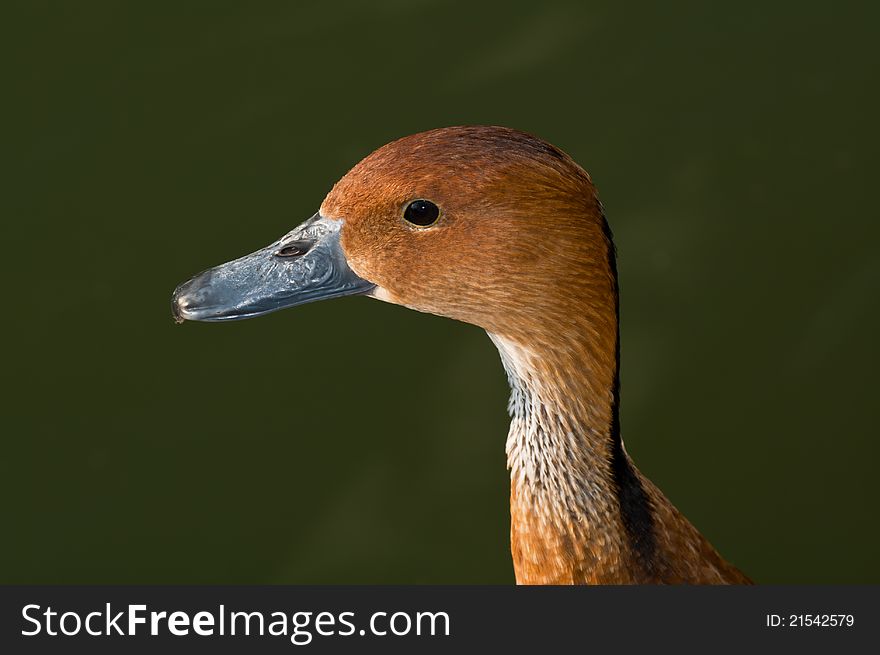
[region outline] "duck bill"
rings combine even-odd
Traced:
[[[215,322],[251,318],[289,307],[324,299],[368,293],[375,285],[357,276],[349,267],[340,243],[341,220],[326,219],[317,214],[271,245],[238,259],[204,271],[177,287],[172,298],[172,312],[177,323],[187,320]]]

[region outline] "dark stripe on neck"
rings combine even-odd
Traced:
[[[610,441],[610,455],[609,464],[615,485],[621,518],[632,551],[647,575],[655,569],[656,549],[655,525],[652,504],[631,462],[624,451],[620,430],[619,408],[620,400],[620,331],[619,290],[615,248],[612,233],[604,214],[600,202],[599,207],[602,220],[602,226],[608,249],[608,263],[612,276],[616,318],[616,337],[615,370],[612,394],[611,419],[609,435]]]

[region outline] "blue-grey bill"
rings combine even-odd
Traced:
[[[340,244],[342,221],[324,218],[317,214],[276,242],[256,252],[202,272],[176,288],[172,298],[172,311],[176,321],[226,321],[250,318],[289,307],[324,299],[368,293],[375,286],[356,275],[349,267]]]

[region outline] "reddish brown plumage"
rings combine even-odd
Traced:
[[[715,550],[633,466],[616,441],[617,287],[609,234],[591,179],[571,158],[549,144],[518,131],[495,127],[445,128],[408,137],[382,147],[355,166],[332,190],[320,208],[323,216],[345,220],[341,241],[352,270],[378,286],[376,297],[423,311],[446,316],[484,327],[500,347],[514,391],[508,453],[511,470],[511,544],[517,580],[522,583],[748,583],[748,578],[721,559]],[[429,228],[417,228],[402,219],[406,204],[418,198],[430,199],[441,208],[441,218]]]

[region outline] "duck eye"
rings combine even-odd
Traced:
[[[404,214],[404,218],[409,222],[422,227],[431,225],[438,219],[440,211],[436,204],[430,201],[422,199],[418,199],[410,203],[406,208]]]

